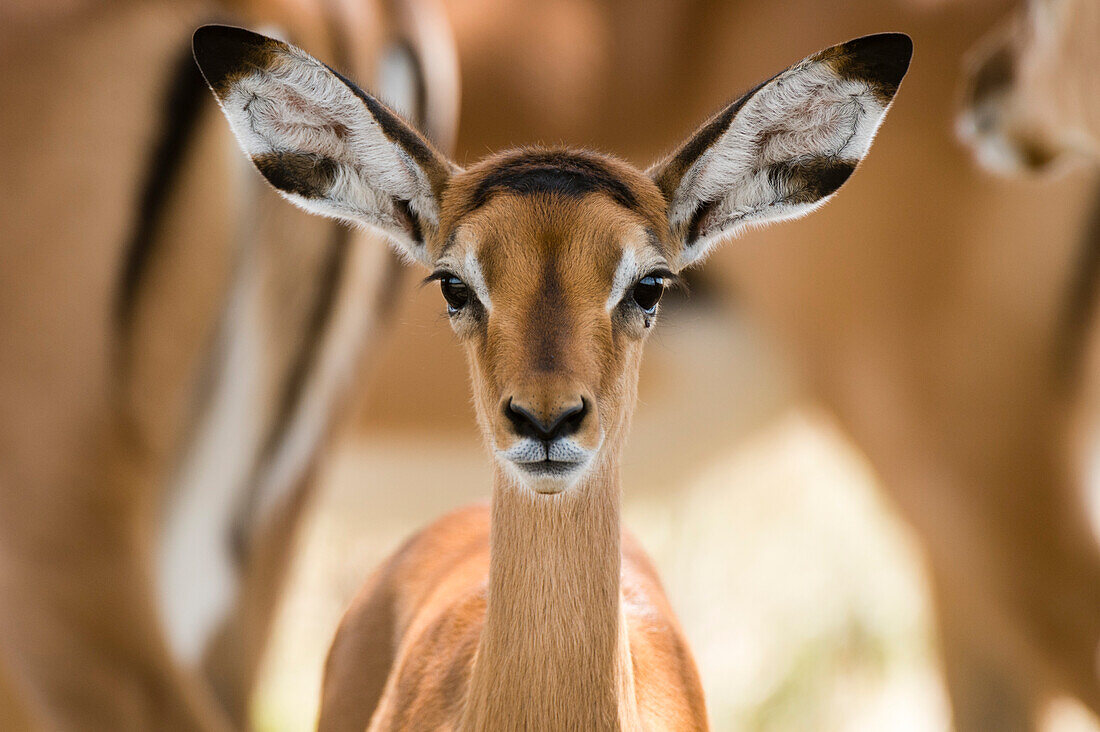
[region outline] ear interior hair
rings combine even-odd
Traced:
[[[827,201],[850,177],[867,152],[907,70],[912,52],[912,42],[905,34],[889,33],[860,38],[816,53],[761,84],[711,118],[674,153],[648,171],[667,199],[670,223],[683,246],[681,265],[701,260],[720,240],[736,235],[748,227],[805,215]]]
[[[193,46],[196,59],[241,146],[267,181],[284,197],[308,211],[377,230],[387,236],[403,254],[427,262],[426,241],[438,224],[439,198],[455,166],[433,148],[427,139],[390,109],[342,75],[294,46],[241,29],[222,26],[204,26],[196,31]]]

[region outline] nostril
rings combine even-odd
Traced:
[[[572,435],[579,430],[583,422],[588,410],[587,400],[582,399],[580,403],[564,410],[558,417],[555,426],[551,429],[555,437]]]
[[[504,416],[512,423],[513,427],[518,434],[525,435],[527,431],[531,426],[528,420],[526,411],[516,406],[513,400],[510,398],[504,403]]]
[[[532,412],[517,404],[510,397],[505,406],[504,412],[518,435],[539,439],[548,439],[544,437],[545,430],[542,423]]]
[[[510,398],[505,405],[504,414],[519,435],[547,441],[572,434],[579,429],[588,410],[587,400],[582,399],[579,403],[565,408],[548,419],[542,418]]]

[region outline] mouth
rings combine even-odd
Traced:
[[[521,471],[537,478],[565,478],[580,469],[585,461],[568,461],[552,460],[548,458],[539,461],[531,462],[513,462]]]
[[[573,484],[588,466],[592,458],[592,453],[569,440],[558,440],[549,443],[532,439],[526,439],[515,443],[505,450],[498,451],[497,455],[512,468],[521,481],[537,493],[548,494],[560,493]]]

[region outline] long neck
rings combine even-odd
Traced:
[[[620,488],[617,464],[594,469],[581,483],[558,495],[539,495],[516,484],[498,469],[494,479],[491,532],[490,575],[485,623],[473,670],[462,729],[630,729],[638,726],[629,648],[620,601]]]

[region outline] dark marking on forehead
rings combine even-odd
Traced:
[[[560,359],[569,329],[565,293],[560,276],[553,258],[547,258],[543,267],[537,295],[532,303],[528,319],[527,331],[533,340],[529,343],[532,368],[542,372],[552,372],[561,368]]]
[[[579,198],[592,193],[604,193],[626,208],[633,210],[638,209],[638,198],[628,183],[609,166],[597,159],[563,151],[549,151],[527,154],[500,164],[490,170],[478,183],[470,199],[468,212],[481,207],[498,191],[509,191],[523,195],[542,193],[556,194],[572,198]]]
[[[779,194],[782,202],[790,204],[811,203],[832,194],[844,184],[855,170],[856,162],[828,156],[819,156],[808,159],[804,158],[781,162],[769,167],[767,173],[770,184]]]
[[[327,194],[335,181],[337,172],[337,164],[329,158],[320,155],[283,151],[253,155],[252,160],[256,167],[270,183],[278,189],[308,198],[320,198]]]
[[[883,107],[890,103],[908,69],[912,55],[913,45],[909,36],[901,33],[883,33],[855,39],[820,54],[819,60],[826,61],[840,78],[865,83]]]

